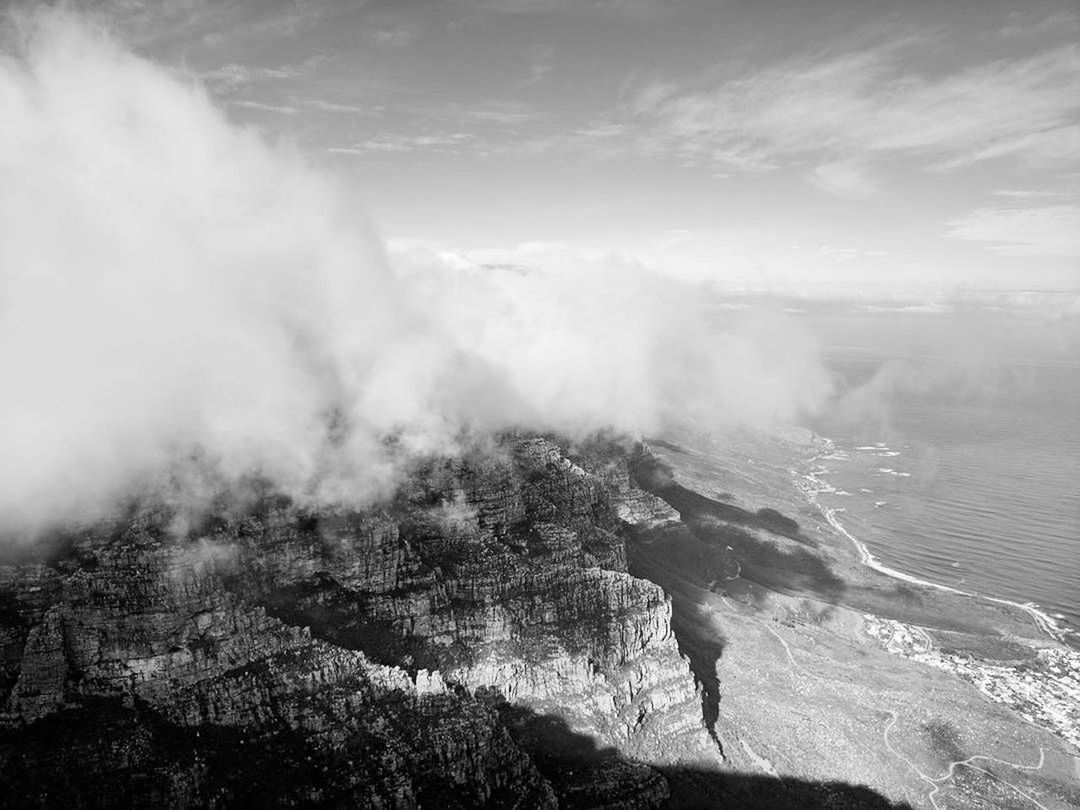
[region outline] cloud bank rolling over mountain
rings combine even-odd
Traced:
[[[0,522],[5,530],[30,530],[60,521],[96,517],[133,489],[166,484],[186,494],[211,493],[255,474],[303,500],[363,502],[387,493],[402,455],[452,450],[462,436],[524,424],[578,434],[608,427],[646,432],[677,414],[727,426],[768,424],[819,406],[830,385],[808,337],[785,319],[752,317],[722,323],[698,289],[681,286],[616,257],[525,272],[487,268],[417,251],[390,259],[345,185],[310,166],[298,152],[230,123],[199,85],[131,53],[103,31],[70,14],[52,13],[17,19],[0,60],[0,306]]]

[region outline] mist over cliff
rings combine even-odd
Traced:
[[[453,450],[463,438],[522,424],[576,435],[603,428],[646,432],[677,415],[724,426],[765,424],[816,408],[830,386],[809,337],[780,317],[719,320],[706,295],[617,256],[520,272],[486,268],[432,254],[389,255],[348,188],[287,144],[270,143],[257,131],[232,124],[197,82],[137,56],[99,27],[67,12],[6,17],[0,70],[0,399],[0,529],[23,531],[70,519],[93,519],[133,489],[161,486],[195,498],[256,476],[302,500],[363,503],[390,491],[403,456]]]

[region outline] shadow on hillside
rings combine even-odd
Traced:
[[[684,527],[662,533],[660,540],[655,532],[633,533],[627,546],[628,571],[631,575],[648,580],[662,587],[672,600],[672,614],[671,625],[681,653],[687,658],[696,683],[701,689],[703,723],[713,738],[720,744],[714,727],[719,714],[720,686],[716,671],[716,663],[723,653],[727,641],[708,608],[709,585],[716,577],[717,566],[700,544]]]
[[[341,748],[292,729],[278,729],[271,735],[253,738],[238,728],[216,726],[182,727],[171,724],[147,705],[123,706],[117,698],[86,700],[80,708],[68,708],[20,730],[0,730],[0,807],[62,808],[170,807],[182,799],[195,801],[195,806],[240,807],[319,807],[370,806],[370,797],[393,795],[394,785],[409,787],[421,805],[456,810],[475,807],[502,808],[529,806],[515,790],[529,781],[511,773],[490,792],[475,782],[455,777],[452,762],[432,767],[434,750],[426,748],[428,714],[411,712],[404,702],[396,719],[391,705],[388,724],[362,724]],[[899,810],[903,808],[866,787],[747,775],[700,768],[663,768],[629,760],[572,729],[560,718],[504,703],[490,695],[501,724],[554,789],[561,808],[770,808]],[[388,741],[403,744],[391,759],[380,755]],[[415,722],[420,730],[416,735],[394,736]],[[473,751],[482,760],[491,751]]]
[[[697,567],[704,563],[704,575],[712,575],[711,579],[722,581],[734,579],[731,569],[736,569],[740,577],[777,592],[799,596],[812,596],[834,603],[844,591],[844,584],[820,556],[811,550],[817,543],[803,534],[797,521],[771,509],[762,509],[754,512],[701,495],[676,482],[669,467],[651,456],[643,456],[634,464],[633,473],[636,483],[645,490],[661,498],[679,512],[685,529],[678,528],[662,530],[664,544],[680,558],[679,567],[689,572],[684,563],[691,559]],[[798,544],[769,540],[769,534]]]
[[[760,529],[815,548],[817,543],[802,533],[796,521],[771,508],[763,508],[753,512],[723,501],[710,498],[679,485],[675,480],[670,466],[654,456],[644,454],[636,457],[632,462],[632,472],[639,486],[663,498],[677,511],[698,515],[705,515],[749,529]]]
[[[636,536],[636,575],[654,580],[674,594],[679,582],[690,578],[694,585],[724,592],[746,604],[760,606],[767,590],[795,597],[808,597],[827,604],[817,620],[832,611],[830,605],[842,604],[855,610],[950,632],[973,633],[996,636],[1000,633],[982,614],[948,609],[949,598],[937,590],[870,574],[869,584],[851,584],[842,580],[815,549],[820,545],[801,531],[798,522],[774,510],[764,509],[754,512],[690,490],[677,482],[669,465],[646,453],[632,461],[632,472],[637,485],[664,500],[680,513],[683,525]],[[668,442],[650,439],[651,443],[677,454],[687,450]]]
[[[676,482],[669,467],[651,456],[642,456],[633,464],[632,473],[638,486],[663,499],[680,513],[681,524],[631,532],[628,545],[629,573],[660,585],[672,599],[672,629],[702,691],[702,720],[716,740],[715,725],[719,710],[720,692],[715,663],[722,655],[726,642],[709,606],[711,593],[723,590],[759,606],[765,597],[761,588],[796,596],[811,596],[830,602],[838,602],[845,585],[810,547],[816,545],[802,533],[797,522],[773,510],[750,511],[697,494]],[[785,539],[773,542],[769,534]]]
[[[905,804],[896,804],[869,788],[836,782],[825,783],[747,775],[700,768],[663,768],[626,760],[614,748],[598,746],[593,738],[573,731],[559,716],[536,714],[522,707],[503,703],[497,707],[502,721],[519,747],[527,751],[538,769],[554,788],[561,807],[577,808],[623,806],[678,808],[786,808],[843,810],[847,808],[910,808]]]

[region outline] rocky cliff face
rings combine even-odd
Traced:
[[[701,725],[701,695],[670,631],[671,604],[659,586],[627,574],[625,533],[631,525],[655,525],[678,517],[665,503],[631,486],[625,453],[612,443],[595,442],[570,454],[549,439],[512,437],[475,459],[433,459],[417,468],[392,502],[368,511],[306,511],[272,497],[186,525],[169,509],[143,507],[124,521],[69,537],[64,551],[47,561],[0,567],[0,777],[7,788],[0,803],[23,807],[328,805],[346,807],[489,806],[655,806],[668,796],[665,779],[639,760],[671,764],[717,762],[721,756]],[[559,759],[566,739],[595,741],[576,774]]]

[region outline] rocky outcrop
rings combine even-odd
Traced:
[[[440,802],[452,806],[654,806],[668,794],[663,776],[631,758],[670,761],[717,757],[701,726],[700,697],[670,630],[671,603],[658,586],[627,574],[624,534],[629,524],[657,525],[673,518],[670,507],[631,486],[623,448],[603,440],[568,454],[549,438],[507,437],[493,451],[471,459],[433,459],[417,466],[392,502],[364,511],[299,509],[282,498],[267,497],[243,510],[226,510],[187,528],[168,509],[144,508],[122,527],[70,537],[66,552],[47,563],[0,568],[0,776],[18,806],[235,806],[239,805],[412,807]],[[574,778],[548,754],[544,735],[529,735],[507,719],[506,706],[532,717],[551,717],[619,755],[598,758]],[[96,785],[108,785],[114,800],[104,801]]]

